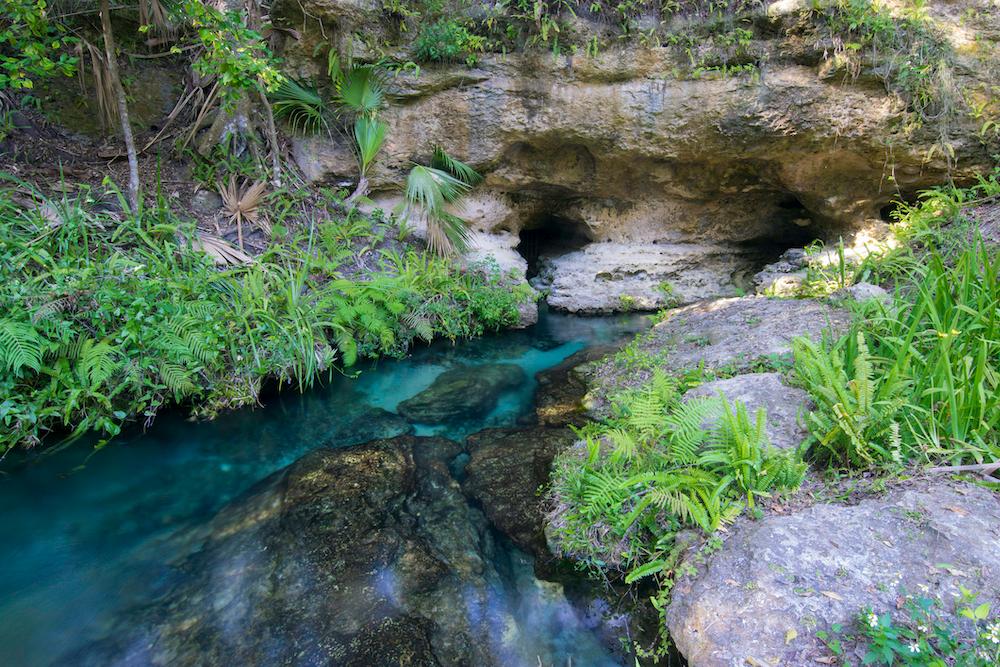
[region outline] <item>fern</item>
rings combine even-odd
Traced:
[[[24,368],[37,372],[41,371],[43,348],[43,341],[36,330],[30,323],[7,319],[0,319],[0,363],[7,372],[11,373],[16,377],[21,377]]]
[[[121,368],[120,355],[120,350],[110,344],[107,339],[95,343],[92,339],[88,338],[81,346],[78,360],[77,373],[84,385],[94,389],[108,381]]]

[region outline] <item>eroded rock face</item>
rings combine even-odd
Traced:
[[[400,403],[397,409],[399,413],[411,421],[428,424],[435,424],[484,416],[495,407],[500,395],[506,390],[514,388],[526,380],[523,370],[518,366],[511,364],[489,364],[472,367],[458,367],[444,372],[436,378],[431,386],[415,396]]]
[[[788,386],[784,381],[781,374],[772,372],[745,374],[726,379],[706,383],[687,392],[684,398],[723,396],[731,402],[741,401],[746,407],[752,420],[760,407],[767,413],[767,425],[766,430],[772,445],[785,449],[798,447],[808,435],[803,416],[814,407],[808,393],[799,388]]]
[[[731,529],[723,548],[690,576],[678,578],[666,616],[671,636],[692,667],[735,667],[749,664],[772,665],[806,665],[830,654],[814,635],[839,623],[847,630],[864,607],[896,613],[898,602],[905,595],[937,597],[950,606],[960,584],[980,594],[979,602],[1000,602],[1000,497],[981,487],[938,480],[924,480],[852,506],[821,504],[784,516],[774,515],[758,521],[742,521]],[[853,657],[854,647],[848,643],[846,657]]]
[[[547,301],[551,307],[571,312],[592,313],[634,309],[652,310],[669,305],[687,304],[706,298],[736,295],[739,279],[754,266],[753,256],[731,246],[700,244],[659,244],[593,243],[580,250],[549,259],[534,284],[548,292]]]

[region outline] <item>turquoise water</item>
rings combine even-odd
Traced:
[[[641,317],[584,318],[544,313],[538,326],[459,344],[440,343],[417,350],[405,360],[380,362],[353,378],[338,376],[324,386],[302,395],[289,391],[270,397],[263,407],[228,414],[212,422],[193,423],[176,414],[162,415],[147,431],[124,435],[96,453],[83,442],[36,460],[5,459],[0,468],[0,665],[47,665],[73,649],[101,636],[117,613],[153,599],[171,585],[170,561],[191,544],[178,544],[171,538],[211,517],[223,504],[261,479],[319,446],[346,446],[358,442],[349,425],[378,408],[393,412],[399,403],[428,387],[440,373],[457,366],[509,362],[523,367],[528,380],[502,396],[490,414],[469,422],[444,426],[416,425],[418,434],[438,434],[458,440],[482,428],[514,425],[533,411],[534,375],[588,346],[614,342],[644,326]],[[612,665],[579,616],[532,576],[530,558],[510,548],[504,555],[508,583],[497,595],[514,617],[529,620],[521,625],[526,656],[544,645],[550,655],[590,655],[588,660],[573,659],[573,664]]]

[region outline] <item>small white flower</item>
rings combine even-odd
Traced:
[[[920,648],[919,644],[914,642],[909,645],[909,651],[912,653],[918,653],[920,652]]]
[[[869,614],[867,618],[869,626],[873,628],[878,625],[878,616],[873,612]]]
[[[918,630],[922,633],[927,633],[929,630],[928,626],[922,625],[918,625]]]
[[[987,638],[991,643],[996,644],[1000,644],[1000,621],[993,623],[987,627]]]

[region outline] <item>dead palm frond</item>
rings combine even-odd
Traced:
[[[213,259],[216,265],[227,265],[248,264],[253,259],[246,253],[220,237],[203,232],[198,232],[192,240],[191,245],[193,249],[203,252]]]
[[[88,58],[90,62],[93,80],[93,89],[101,121],[105,129],[111,128],[117,123],[119,114],[116,102],[112,78],[102,50],[83,38],[77,45],[80,65],[78,71],[80,79],[81,88],[86,91],[86,68],[84,64]]]
[[[271,231],[270,223],[260,209],[267,184],[262,181],[256,181],[251,184],[244,183],[238,187],[235,176],[231,176],[226,185],[218,184],[218,190],[223,202],[223,209],[230,217],[230,222],[237,225],[239,248],[244,249],[243,234],[243,224],[244,220],[251,224],[258,226],[264,233],[270,235]]]

